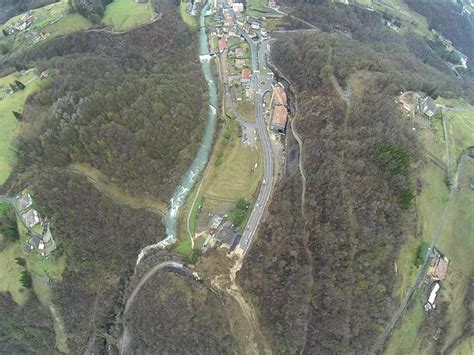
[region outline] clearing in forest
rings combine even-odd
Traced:
[[[39,89],[41,81],[34,70],[30,70],[24,75],[16,73],[0,78],[0,185],[3,184],[10,174],[15,161],[15,156],[14,152],[11,148],[12,139],[21,127],[19,119],[15,118],[13,111],[21,113],[25,102],[28,96]],[[12,93],[10,84],[15,84],[15,80],[25,84],[25,89],[19,89]]]
[[[109,181],[108,178],[97,169],[86,163],[75,163],[70,166],[70,171],[83,175],[101,192],[107,195],[115,201],[119,203],[127,205],[133,208],[143,208],[158,214],[165,215],[167,207],[165,203],[155,198],[135,195],[128,193],[115,184]]]
[[[115,0],[106,6],[103,22],[117,31],[127,31],[148,23],[153,19],[153,11],[150,3],[138,3],[134,0]]]

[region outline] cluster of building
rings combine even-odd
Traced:
[[[286,130],[287,122],[288,118],[287,99],[286,93],[284,88],[282,84],[280,83],[273,86],[272,98],[272,102],[273,110],[271,122],[271,129],[276,132],[281,134],[285,134]]]
[[[17,211],[22,222],[29,231],[30,237],[28,241],[27,248],[30,251],[37,251],[43,256],[50,254],[55,248],[55,243],[52,237],[49,224],[46,220],[42,219],[38,211],[33,206],[33,199],[29,193],[23,193],[17,197]]]
[[[231,252],[235,249],[239,242],[241,237],[234,231],[234,227],[231,222],[225,219],[226,216],[220,216],[216,214],[212,216],[209,225],[209,229],[210,231],[208,236],[204,242],[202,247],[204,252],[211,248],[221,246],[219,247],[227,248]]]
[[[14,24],[4,29],[4,32],[8,35],[14,34],[14,33],[26,31],[33,23],[34,21],[34,17],[32,12],[27,12]]]
[[[419,94],[411,92],[407,92],[400,96],[399,101],[401,107],[405,112],[409,114],[413,114],[419,111],[427,117],[431,119],[434,116],[439,112],[439,108],[435,102],[430,96],[422,97]]]
[[[446,276],[448,268],[449,260],[444,256],[440,254],[438,250],[434,249],[431,256],[430,265],[427,274],[432,282],[431,290],[424,308],[427,311],[435,310],[436,306],[435,301],[441,286],[440,282],[444,280]]]

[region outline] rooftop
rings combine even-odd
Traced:
[[[275,85],[273,88],[273,91],[275,103],[277,105],[286,105],[287,103],[287,98],[286,93],[283,87],[279,85]]]
[[[272,125],[275,125],[280,127],[284,127],[286,126],[288,113],[286,108],[284,107],[286,106],[276,106],[274,109],[272,119]]]

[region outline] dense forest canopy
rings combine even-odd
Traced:
[[[68,0],[73,9],[75,10],[83,16],[89,19],[94,23],[100,23],[101,19],[104,14],[105,7],[114,0]]]
[[[123,291],[133,271],[140,249],[163,238],[165,233],[162,216],[122,202],[102,192],[88,179],[69,167],[75,163],[86,163],[104,174],[108,180],[127,194],[152,195],[166,201],[170,198],[179,180],[194,157],[206,122],[208,106],[207,88],[199,64],[196,34],[183,23],[175,6],[163,4],[160,20],[125,34],[114,34],[98,31],[87,31],[42,43],[26,52],[16,54],[3,63],[4,71],[18,64],[49,70],[49,81],[45,88],[29,98],[22,112],[23,130],[15,142],[18,158],[15,180],[11,182],[9,194],[16,194],[27,186],[34,195],[36,209],[50,220],[59,252],[65,255],[66,265],[61,281],[52,283],[54,304],[63,321],[69,349],[72,353],[92,352],[101,353],[107,348],[108,335],[123,300]]]
[[[55,344],[52,320],[48,311],[42,307],[42,306],[33,294],[25,304],[20,306],[15,303],[9,293],[0,293],[0,335],[1,353],[6,354],[32,354],[36,353],[45,354],[50,354],[54,353]]]
[[[39,65],[50,66],[54,72],[54,80],[48,89],[31,99],[25,113],[24,122],[34,117],[18,143],[20,169],[26,169],[33,164],[64,167],[73,162],[87,163],[98,169],[113,181],[129,192],[154,195],[165,201],[170,198],[175,185],[193,158],[203,132],[208,106],[204,104],[207,100],[206,86],[201,84],[203,80],[198,60],[194,34],[179,22],[179,18],[167,14],[160,22],[124,35],[113,35],[97,32],[82,33],[54,41],[29,52],[22,61],[28,62],[43,60]]]
[[[404,192],[413,190],[413,179],[407,172],[407,159],[402,155],[417,159],[418,142],[391,96],[396,87],[390,68],[382,65],[367,69],[364,63],[368,49],[339,36],[322,34],[281,39],[274,45],[272,53],[275,63],[295,86],[298,105],[298,119],[296,127],[304,142],[304,167],[306,172],[305,215],[301,209],[301,185],[299,171],[290,171],[276,192],[258,240],[250,251],[239,277],[242,285],[251,295],[260,312],[264,329],[278,352],[331,353],[366,353],[398,302],[392,296],[396,282],[392,260],[414,226],[404,209],[410,206],[403,203]],[[340,80],[353,84],[351,102],[349,107],[339,98],[329,79],[333,67]],[[354,73],[347,71],[348,61],[338,59],[351,57],[351,68],[360,68]],[[368,62],[381,63],[376,53]],[[402,154],[399,165],[391,160],[398,160]]]
[[[127,316],[127,327],[131,340],[126,352],[136,354],[184,354],[188,353],[203,354],[224,354],[239,353],[239,349],[230,329],[228,315],[223,301],[224,297],[211,291],[202,283],[170,271],[161,271],[143,286]]]
[[[394,296],[399,280],[393,269],[395,258],[404,242],[416,232],[412,201],[419,183],[414,163],[421,160],[421,147],[408,121],[402,117],[395,99],[400,91],[417,90],[455,97],[463,95],[473,101],[472,78],[460,81],[426,40],[413,33],[400,35],[384,26],[379,15],[347,6],[331,5],[322,0],[319,5],[297,5],[294,10],[297,16],[315,24],[326,31],[320,34],[283,36],[272,46],[272,57],[275,64],[292,84],[292,109],[295,128],[302,138],[304,147],[302,160],[306,177],[304,190],[297,165],[289,157],[287,174],[276,190],[266,219],[239,275],[239,282],[249,294],[260,315],[264,331],[277,353],[367,353],[384,327],[399,301]],[[290,129],[288,151],[298,151]],[[348,96],[344,97],[335,89],[336,80]]]

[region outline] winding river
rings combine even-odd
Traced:
[[[212,145],[216,127],[217,88],[214,79],[211,68],[210,57],[210,52],[208,44],[208,37],[206,32],[205,19],[205,14],[212,3],[212,0],[208,0],[205,6],[200,13],[199,18],[200,31],[199,32],[199,47],[201,67],[208,86],[209,98],[209,104],[208,121],[202,141],[194,160],[177,187],[170,201],[166,219],[166,238],[158,243],[147,246],[141,250],[137,260],[137,266],[141,260],[150,250],[165,247],[174,243],[177,239],[177,221],[180,207],[184,204],[186,198],[205,167],[207,163]]]

